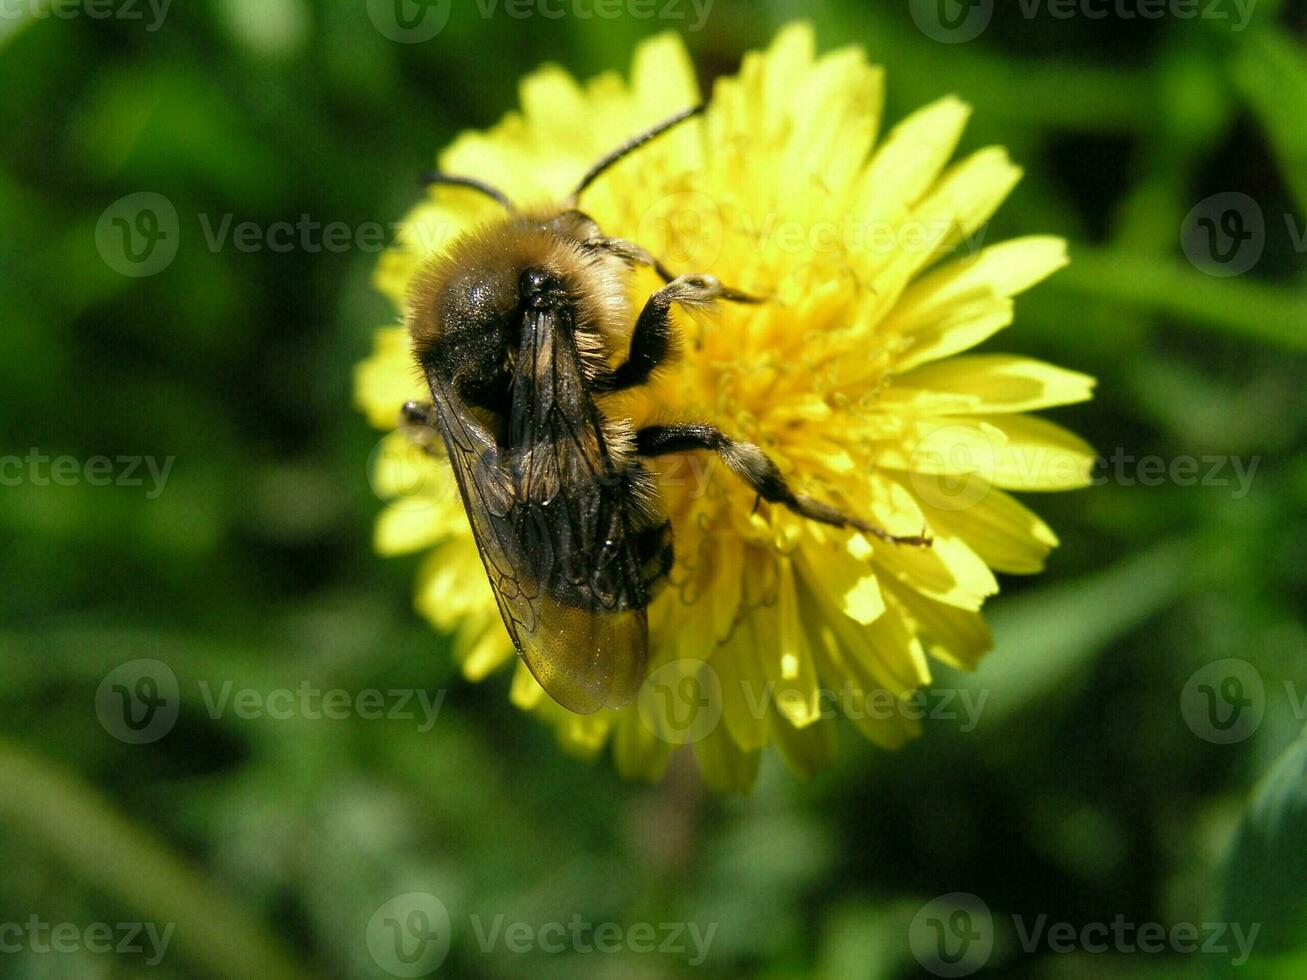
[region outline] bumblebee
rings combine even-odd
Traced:
[[[642,461],[663,454],[712,451],[762,499],[824,524],[854,528],[892,542],[925,547],[926,537],[898,537],[790,488],[776,464],[759,448],[702,421],[634,428],[631,420],[605,411],[605,396],[644,384],[677,350],[671,308],[708,309],[721,302],[748,304],[762,302],[705,274],[676,275],[636,243],[608,236],[577,206],[584,191],[613,165],[651,140],[703,111],[702,105],[678,114],[622,145],[593,166],[562,207],[521,213],[503,193],[474,178],[430,173],[428,182],[471,188],[502,204],[506,217],[464,237],[418,272],[410,291],[406,319],[414,357],[430,389],[431,403],[408,403],[401,421],[440,433],[502,618],[518,652],[544,690],[565,709],[583,714],[621,706],[633,699],[644,679],[648,652],[647,606],[673,565],[673,536],[653,475]],[[627,287],[637,266],[650,266],[666,284],[649,297],[631,329]]]

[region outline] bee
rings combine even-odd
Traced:
[[[928,538],[896,536],[791,489],[776,464],[758,447],[703,421],[641,427],[606,409],[607,396],[638,386],[677,353],[672,307],[703,311],[723,302],[749,304],[763,302],[706,274],[676,275],[636,243],[607,235],[578,205],[584,191],[614,165],[648,142],[704,111],[697,105],[629,140],[590,168],[566,202],[554,208],[519,212],[505,194],[475,178],[429,173],[428,183],[460,186],[484,194],[504,206],[505,218],[464,236],[417,273],[408,298],[406,321],[414,357],[430,389],[431,403],[407,403],[401,421],[442,438],[504,624],[520,656],[545,691],[564,708],[581,715],[629,703],[644,680],[648,655],[647,606],[673,565],[673,534],[645,459],[699,450],[713,452],[762,499],[824,524],[853,528],[899,544],[925,546]],[[666,284],[652,294],[631,327],[627,287],[638,266],[651,267]]]

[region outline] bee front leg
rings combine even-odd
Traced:
[[[620,259],[633,269],[638,266],[651,267],[666,283],[671,283],[677,277],[660,260],[635,242],[615,237],[593,237],[583,242],[582,247],[588,250],[604,252]]]
[[[443,441],[437,426],[438,418],[435,406],[428,402],[409,401],[400,410],[399,425],[401,430],[412,444],[432,455],[444,456]]]
[[[637,454],[647,457],[698,450],[707,450],[717,453],[729,469],[743,480],[764,500],[784,506],[803,517],[837,527],[851,527],[889,543],[926,547],[933,543],[927,535],[899,536],[843,512],[814,498],[793,492],[775,462],[757,445],[729,437],[714,425],[703,423],[647,426],[636,433]]]
[[[401,425],[410,426],[425,426],[433,428],[437,425],[437,416],[435,406],[429,402],[409,401],[402,408],[400,414]]]
[[[594,251],[603,251],[624,261],[629,267],[644,266],[650,267],[669,285],[674,283],[679,279],[714,279],[710,276],[678,276],[667,267],[662,261],[641,246],[629,240],[613,237],[597,237],[588,239],[582,243],[582,247]],[[762,299],[732,288],[718,284],[721,290],[720,298],[743,303],[760,303]]]
[[[760,303],[760,299],[725,286],[713,276],[700,274],[677,277],[650,297],[640,315],[633,330],[627,361],[594,381],[597,391],[619,391],[645,383],[656,368],[676,353],[676,342],[671,315],[673,303],[692,309],[707,309],[720,300],[744,303]]]

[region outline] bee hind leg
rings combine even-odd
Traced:
[[[752,443],[732,439],[715,426],[704,423],[648,426],[636,432],[637,453],[646,457],[699,450],[716,452],[729,469],[747,483],[763,500],[780,505],[803,517],[837,527],[850,527],[889,543],[928,548],[932,542],[927,535],[900,536],[856,518],[812,497],[793,492],[774,461],[760,448]]]

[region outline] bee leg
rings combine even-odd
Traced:
[[[667,283],[671,283],[676,277],[662,262],[638,244],[625,239],[610,237],[596,237],[588,239],[582,243],[582,247],[588,250],[605,252],[620,259],[633,269],[637,266],[649,266]]]
[[[632,336],[627,361],[594,381],[597,391],[619,391],[645,383],[656,368],[675,353],[676,342],[671,315],[673,303],[692,309],[707,309],[720,300],[755,304],[761,300],[722,285],[716,278],[708,275],[685,275],[675,279],[650,296],[637,320]]]
[[[889,543],[926,547],[933,543],[927,535],[899,536],[847,514],[814,498],[792,492],[775,462],[753,443],[731,439],[715,426],[704,423],[647,426],[636,433],[637,453],[645,457],[699,450],[716,452],[730,470],[745,481],[763,500],[784,506],[803,517],[837,527],[851,527]]]
[[[415,426],[426,426],[434,428],[437,423],[437,418],[435,406],[429,402],[409,401],[402,408],[400,414],[400,425]]]
[[[587,249],[606,252],[622,260],[631,268],[641,265],[651,267],[668,284],[674,283],[678,278],[662,261],[639,245],[626,239],[610,237],[599,237],[589,239],[582,243],[582,247]],[[760,303],[763,299],[726,286],[721,286],[720,298],[742,303]],[[685,276],[680,278],[712,278],[701,276]]]
[[[412,444],[433,455],[439,456],[443,455],[443,441],[437,428],[437,413],[434,405],[426,402],[410,401],[403,406],[400,412],[399,425],[401,430]]]

